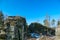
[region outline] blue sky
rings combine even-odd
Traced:
[[[45,18],[47,12],[51,19],[55,18],[53,19],[58,20],[60,16],[59,17],[60,13],[60,1],[58,0],[0,0],[0,11],[1,9],[6,16],[6,14],[9,15],[13,15],[11,16],[17,15],[22,16],[26,18],[28,24],[30,24],[32,22],[38,22],[43,23],[43,21]]]

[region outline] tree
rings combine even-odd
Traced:
[[[55,25],[55,19],[53,19],[51,23],[54,28]]]
[[[55,30],[52,29],[52,28],[41,25],[43,24],[37,23],[31,23],[29,26],[29,30],[28,28],[29,33],[42,33],[42,35],[47,35],[47,32],[49,32],[48,36],[50,33],[51,35],[50,31],[53,32],[54,33]],[[52,31],[52,30],[53,30],[53,31]],[[52,35],[53,35],[53,34],[52,34]]]
[[[42,22],[44,22],[44,26],[45,26],[49,27],[50,25],[49,21],[46,19]]]
[[[56,25],[60,25],[60,21],[58,19],[58,24]]]
[[[0,13],[0,26],[3,26],[4,22],[4,16],[1,10]]]
[[[31,23],[29,26],[29,30],[28,28],[29,32],[37,32],[38,33],[43,31],[43,29],[41,28],[45,27],[41,24],[39,23]]]

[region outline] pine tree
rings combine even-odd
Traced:
[[[51,23],[54,28],[55,25],[55,19],[53,19]]]

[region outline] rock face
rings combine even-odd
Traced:
[[[60,40],[60,21],[58,21],[58,27],[56,29],[56,33],[55,31],[56,36],[55,40]]]
[[[4,40],[5,38],[6,32],[5,34],[4,28],[5,30],[4,25],[4,20],[3,22],[4,18],[3,14],[0,10],[0,40]]]
[[[60,28],[56,28],[56,36],[55,40],[60,40]]]

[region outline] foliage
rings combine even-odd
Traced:
[[[29,25],[28,32],[31,33],[42,33],[42,35],[49,35],[52,34],[50,35],[55,35],[55,30],[52,30],[54,29],[41,25],[43,24],[37,23],[32,23]],[[48,34],[48,33],[49,33],[50,34]]]

